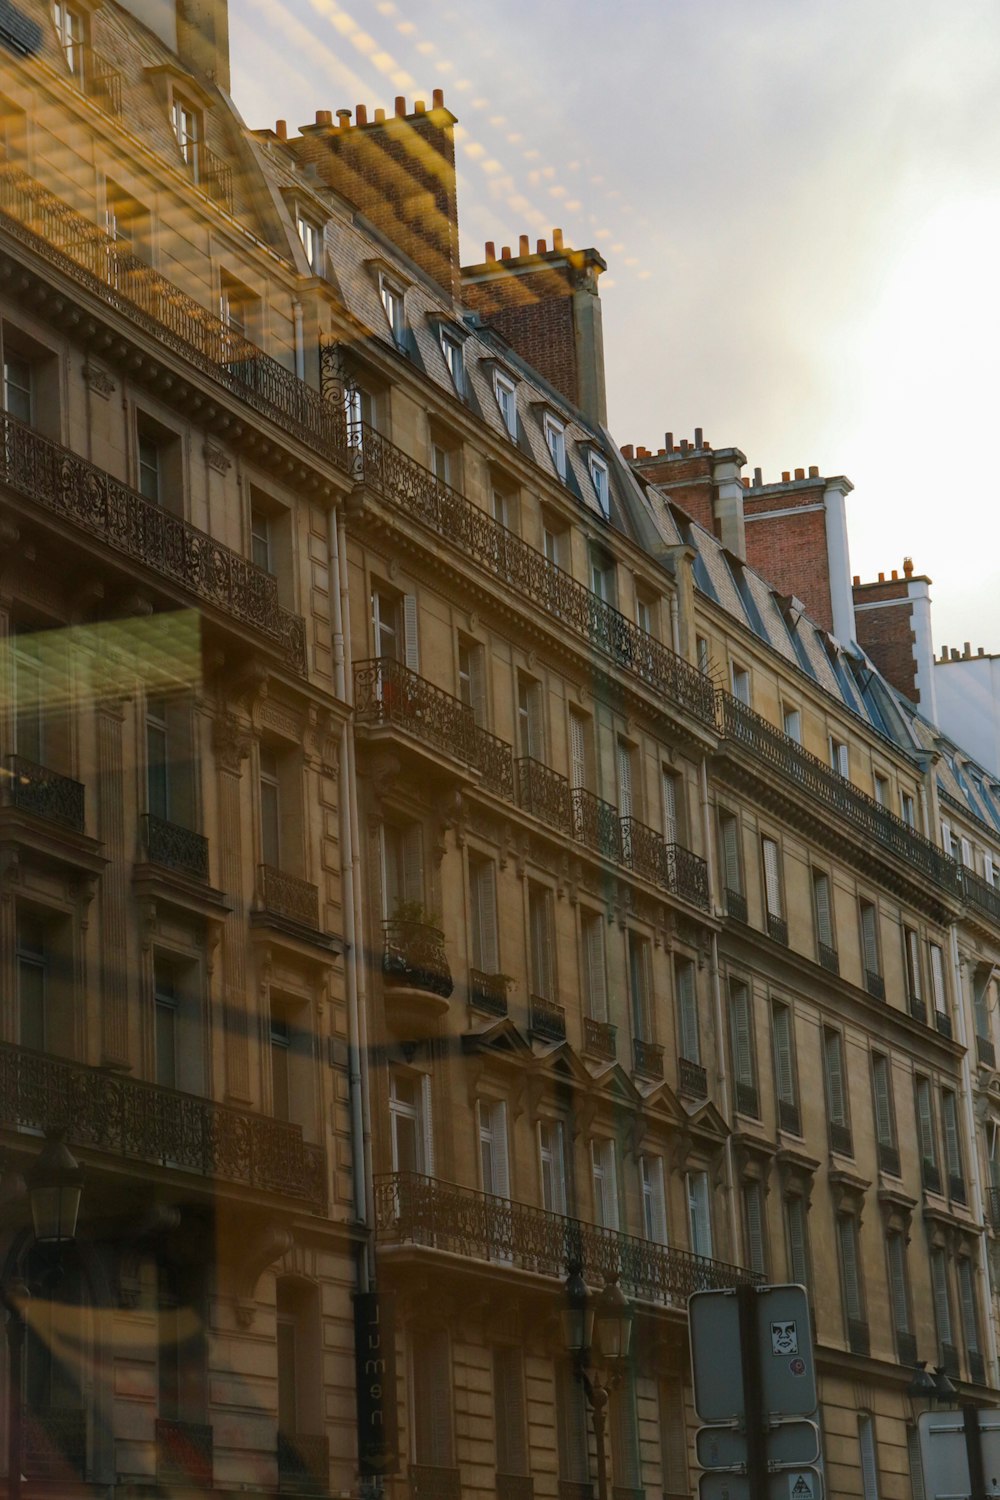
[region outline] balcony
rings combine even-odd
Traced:
[[[664,1048],[658,1044],[638,1038],[633,1038],[633,1057],[634,1073],[648,1080],[661,1081],[664,1076]]]
[[[865,968],[864,972],[865,978],[865,987],[869,995],[876,1000],[884,1002],[886,993],[884,978],[879,972]]]
[[[261,911],[267,915],[309,930],[314,933],[320,931],[319,914],[319,892],[315,885],[267,864],[261,864],[258,868],[259,898]]]
[[[28,1479],[52,1484],[57,1487],[84,1478],[87,1456],[87,1415],[85,1410],[68,1408],[40,1408],[27,1402],[23,1409],[23,1470]]]
[[[499,1275],[506,1265],[552,1279],[554,1286],[565,1279],[568,1263],[579,1262],[588,1283],[602,1287],[609,1277],[616,1277],[627,1294],[642,1301],[682,1303],[693,1291],[755,1284],[762,1280],[755,1273],[675,1248],[414,1173],[396,1173],[377,1178],[375,1193],[376,1238],[381,1247],[415,1245],[490,1264],[491,1274]]]
[[[199,602],[215,607],[268,639],[300,674],[306,671],[304,621],[278,605],[276,579],[206,533],[135,492],[89,462],[6,415],[0,413],[0,481],[27,500],[98,539],[116,553],[140,563]],[[0,204],[4,174],[0,170]]]
[[[508,986],[510,982],[505,974],[490,974],[471,968],[469,983],[469,1003],[477,1009],[497,1017],[505,1017],[508,1013]]]
[[[737,1080],[735,1084],[735,1104],[737,1112],[745,1114],[754,1118],[759,1118],[760,1112],[758,1091],[755,1084]]]
[[[948,1176],[948,1196],[951,1201],[962,1206],[967,1206],[967,1192],[964,1177],[957,1172],[949,1171]]]
[[[0,168],[0,226],[35,253],[160,343],[170,348],[254,410],[272,420],[285,433],[294,436],[346,473],[349,466],[346,421],[342,403],[327,399],[129,251],[126,247],[18,168],[10,165]]]
[[[714,689],[711,679],[635,625],[614,608],[419,464],[366,424],[362,424],[352,443],[357,479],[407,517],[418,522],[525,598],[577,634],[589,656],[596,652],[641,682],[657,699],[696,718],[706,727],[715,727]]]
[[[897,1358],[900,1365],[906,1367],[912,1367],[916,1365],[918,1356],[918,1349],[916,1336],[911,1332],[897,1329],[895,1335]]]
[[[329,1443],[326,1436],[283,1432],[279,1430],[277,1437],[277,1459],[279,1494],[327,1496],[329,1492]]]
[[[580,843],[594,852],[620,864],[624,862],[622,843],[622,827],[617,808],[581,787],[571,789],[573,836]]]
[[[967,1353],[970,1382],[979,1385],[987,1385],[984,1355],[978,1350],[969,1349]]]
[[[960,1379],[960,1364],[958,1348],[949,1342],[942,1342],[940,1348],[941,1364],[946,1375],[955,1380]]]
[[[697,1099],[708,1098],[707,1070],[703,1066],[680,1055],[678,1062],[679,1090],[681,1094]]]
[[[612,1024],[584,1017],[584,1051],[587,1055],[611,1062],[616,1061],[616,1027]]]
[[[104,112],[120,118],[122,111],[122,75],[101,52],[89,45],[73,48],[80,55],[81,63],[74,71],[77,82],[82,84],[83,92]]]
[[[195,180],[200,188],[230,213],[233,208],[233,184],[231,167],[221,157],[201,141],[194,146],[193,162],[191,164]]]
[[[775,942],[788,947],[788,928],[786,920],[771,912],[767,912],[766,919],[768,936]]]
[[[383,987],[387,1021],[394,1034],[410,1040],[420,1040],[434,1034],[437,1024],[446,1011],[454,985],[445,948],[444,933],[440,928],[419,920],[398,917],[383,921]]]
[[[533,1035],[548,1041],[560,1042],[566,1040],[566,1019],[564,1007],[559,1003],[538,995],[532,994],[530,1000],[529,1028]]]
[[[143,846],[147,859],[152,863],[202,881],[208,879],[208,841],[204,836],[151,814],[145,814],[142,819]]]
[[[409,1487],[411,1500],[462,1500],[462,1489],[459,1469],[415,1464],[411,1463],[408,1468]]]
[[[724,899],[727,917],[746,925],[748,921],[748,909],[745,895],[741,892],[727,886],[724,890]]]
[[[835,975],[839,975],[839,956],[836,949],[819,941],[817,946],[819,963],[822,968]]]
[[[77,833],[83,833],[85,824],[85,790],[82,784],[48,768],[34,763],[21,756],[11,754],[8,758],[8,774],[5,778],[5,804],[36,817],[60,824]]]
[[[877,1149],[878,1162],[880,1171],[894,1177],[900,1177],[900,1157],[897,1145],[884,1142],[877,1142]]]
[[[824,804],[840,823],[849,825],[866,843],[875,845],[951,893],[959,893],[959,869],[954,860],[879,803],[839,775],[818,758],[730,694],[719,693],[719,727],[726,740],[741,747],[807,795],[811,801]]]
[[[125,1075],[0,1043],[0,1117],[7,1130],[41,1131],[54,1122],[66,1122],[71,1145],[88,1147],[108,1157],[165,1167],[197,1177],[249,1187],[294,1199],[319,1212],[326,1205],[325,1164],[322,1149],[304,1143],[300,1127],[167,1088]]]
[[[927,1024],[927,1007],[925,1002],[919,997],[915,996],[911,996],[909,1000],[908,1007],[909,1014],[923,1024]]]
[[[534,759],[521,757],[515,762],[518,805],[523,809],[531,813],[550,826],[569,834],[573,833],[573,810],[568,779]]]
[[[852,1134],[849,1125],[840,1122],[829,1121],[828,1130],[830,1150],[835,1153],[846,1156],[853,1156]]]
[[[781,1130],[797,1136],[801,1135],[801,1119],[799,1106],[796,1102],[785,1100],[778,1100],[778,1109],[779,1126]]]
[[[623,862],[638,875],[707,911],[710,903],[706,861],[677,843],[666,843],[658,832],[630,817],[620,819]]]
[[[962,894],[967,904],[975,911],[989,920],[992,925],[1000,928],[1000,889],[991,885],[965,865],[959,867],[959,877]]]
[[[924,1190],[937,1194],[941,1193],[942,1184],[940,1170],[936,1162],[924,1157],[921,1162],[921,1179]]]
[[[951,1018],[946,1012],[935,1010],[935,1027],[938,1033],[949,1040],[953,1040],[953,1030]]]
[[[992,1069],[996,1068],[996,1054],[995,1047],[992,1041],[977,1034],[976,1039],[976,1052],[979,1065]]]
[[[156,1476],[158,1484],[182,1487],[211,1488],[213,1483],[213,1430],[211,1426],[175,1420],[157,1419],[156,1424]]]
[[[847,1318],[848,1345],[851,1353],[864,1356],[870,1356],[870,1333],[868,1321],[857,1318]]]

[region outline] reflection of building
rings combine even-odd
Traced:
[[[596,1290],[615,1276],[637,1308],[634,1357],[612,1402],[611,1475],[618,1496],[688,1497],[694,1486],[684,1300],[692,1289],[760,1276],[806,1281],[816,1310],[830,1493],[907,1493],[914,1430],[907,1388],[915,1358],[945,1363],[973,1396],[995,1377],[988,1269],[981,1256],[985,1159],[973,1150],[967,1005],[988,1006],[992,900],[936,841],[942,800],[954,799],[956,839],[977,836],[973,792],[932,781],[929,732],[851,645],[842,478],[742,484],[743,454],[697,443],[625,461],[604,430],[597,252],[544,244],[458,266],[452,123],[442,100],[248,134],[228,105],[223,11],[185,12],[160,37],[110,5],[43,13],[43,53],[4,66],[0,228],[5,429],[2,469],[6,691],[3,928],[8,1000],[0,1051],[7,1145],[63,1116],[90,1176],[77,1256],[54,1308],[40,1302],[28,1383],[36,1464],[101,1485],[204,1484],[266,1492],[358,1488],[352,1292],[364,1338],[395,1336],[396,1392],[360,1366],[368,1468],[384,1438],[393,1495],[589,1496],[595,1475],[581,1392],[561,1347],[558,1315],[570,1263]]]

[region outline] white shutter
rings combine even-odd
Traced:
[[[490,859],[475,862],[472,868],[472,892],[474,907],[473,946],[473,965],[485,974],[496,974],[499,970],[496,900],[496,877],[495,866]]]
[[[762,1274],[766,1271],[765,1236],[762,1196],[760,1184],[756,1182],[746,1183],[743,1191],[747,1239],[747,1251],[750,1269]]]
[[[996,884],[995,867],[995,863],[992,855],[988,851],[984,855],[984,876],[987,884],[992,887]]]
[[[435,1165],[431,1078],[426,1073],[421,1079],[420,1116],[420,1128],[422,1137],[423,1155],[422,1169],[425,1175],[433,1177]]]
[[[835,1031],[826,1031],[824,1035],[824,1049],[827,1083],[829,1099],[828,1104],[830,1119],[835,1124],[847,1126],[847,1111],[843,1072],[842,1043],[840,1033]]]
[[[961,1258],[957,1266],[963,1332],[967,1353],[971,1355],[979,1352],[979,1341],[978,1322],[972,1264],[968,1258]]]
[[[880,973],[877,928],[877,915],[875,906],[868,902],[861,902],[861,922],[863,951],[865,968],[871,974],[876,975]]]
[[[946,854],[953,854],[953,841],[950,823],[946,820],[942,820],[941,824],[942,844],[943,849]]]
[[[858,1262],[857,1230],[854,1219],[848,1215],[841,1215],[837,1220],[844,1284],[845,1311],[847,1318],[853,1321],[861,1321],[863,1317],[863,1309]]]
[[[937,1156],[930,1085],[927,1079],[918,1078],[916,1082],[916,1096],[918,1131],[922,1160],[932,1165],[936,1164]]]
[[[663,835],[665,843],[670,844],[679,842],[678,835],[677,804],[677,778],[675,774],[664,769],[662,773],[663,823]]]
[[[592,1141],[592,1164],[595,1210],[598,1222],[604,1228],[617,1230],[619,1217],[617,1189],[617,1170],[614,1140],[606,1138],[599,1141]]]
[[[751,1087],[755,1085],[750,1018],[750,1002],[748,987],[743,982],[734,982],[731,987],[730,996],[731,1037],[733,1053],[734,1074],[737,1082]]]
[[[571,788],[585,788],[587,781],[586,722],[582,716],[571,711],[569,718],[570,740],[570,776]]]
[[[887,1243],[889,1270],[889,1281],[894,1330],[899,1333],[910,1333],[905,1256],[905,1239],[900,1233],[889,1234]]]
[[[679,959],[676,964],[675,973],[679,1022],[681,1056],[690,1062],[701,1064],[696,986],[695,966],[692,960]]]
[[[415,596],[409,594],[404,596],[403,603],[403,613],[405,652],[405,665],[414,672],[419,672],[418,629],[417,601]]]
[[[780,1102],[795,1106],[796,1099],[792,1047],[791,1024],[791,1011],[787,1005],[775,1005],[773,1012],[773,1027],[777,1092]]]
[[[480,1140],[483,1192],[508,1199],[510,1192],[506,1102],[481,1100],[479,1104]]]
[[[813,883],[818,942],[831,949],[834,948],[832,918],[830,879],[827,873],[822,871],[813,871]]]
[[[931,1253],[932,1288],[937,1335],[940,1344],[950,1344],[954,1342],[953,1335],[947,1273],[947,1266],[944,1250],[934,1249]]]
[[[539,1147],[543,1206],[547,1211],[559,1214],[566,1214],[567,1200],[563,1125],[561,1121],[543,1121],[539,1122]]]
[[[873,1417],[863,1412],[858,1419],[859,1445],[861,1462],[863,1493],[864,1500],[879,1500],[878,1476],[875,1447]]]
[[[906,947],[907,975],[910,986],[911,997],[918,1001],[922,1000],[922,980],[920,962],[920,951],[918,934],[915,930],[905,927],[904,932]]]
[[[942,1108],[944,1127],[946,1160],[949,1174],[958,1177],[962,1176],[962,1162],[958,1126],[957,1107],[954,1093],[945,1089],[942,1093]]]
[[[712,1238],[708,1174],[704,1171],[690,1172],[687,1176],[689,1219],[690,1247],[693,1253],[708,1257],[712,1257]]]
[[[725,813],[720,816],[720,821],[725,887],[737,893],[742,890],[741,873],[739,854],[739,825],[736,816],[730,813]]]
[[[640,1159],[640,1172],[643,1203],[643,1221],[646,1237],[653,1242],[666,1245],[667,1241],[667,1229],[664,1178],[662,1158],[643,1155]]]
[[[633,813],[632,768],[632,749],[620,738],[617,743],[618,775],[618,787],[619,815],[623,818],[631,817]]]
[[[584,941],[588,1010],[589,1018],[606,1024],[608,1019],[608,1004],[604,936],[604,919],[598,914],[584,916]]]
[[[792,1282],[808,1286],[809,1280],[809,1271],[806,1238],[805,1209],[802,1197],[795,1196],[786,1200],[786,1222],[788,1238],[789,1264],[789,1274]]]
[[[873,1073],[876,1137],[879,1144],[890,1146],[894,1145],[894,1136],[890,1090],[888,1059],[883,1055],[876,1053],[873,1057]]]
[[[782,914],[781,885],[780,878],[779,851],[777,842],[765,836],[762,840],[766,901],[768,914],[780,918]]]
[[[974,870],[974,861],[972,847],[969,839],[963,836],[960,841],[961,863],[970,870]]]
[[[933,996],[935,1009],[942,1012],[946,1011],[946,999],[942,950],[937,944],[929,944]]]
[[[919,1429],[911,1424],[906,1427],[906,1438],[912,1500],[927,1500],[921,1451]]]
[[[990,1040],[990,1027],[987,985],[979,979],[973,978],[973,992],[975,1027],[977,1036],[986,1040]]]

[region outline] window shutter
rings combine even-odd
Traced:
[[[974,870],[974,861],[971,843],[967,838],[963,836],[960,841],[961,863],[970,870]]]
[[[541,683],[531,681],[527,690],[527,703],[528,711],[527,720],[529,755],[532,759],[544,762],[545,756],[543,725]]]
[[[834,947],[831,902],[830,878],[825,872],[815,871],[813,877],[813,883],[818,942],[831,949]]]
[[[527,1453],[526,1449],[523,1368],[523,1354],[517,1346],[499,1346],[494,1349],[493,1367],[496,1456],[497,1472],[506,1475],[524,1475],[527,1471]]]
[[[946,820],[942,820],[941,824],[942,844],[945,853],[950,855],[953,854],[953,841],[950,823]]]
[[[479,1120],[483,1191],[501,1198],[509,1198],[510,1190],[506,1103],[502,1100],[495,1101],[479,1100]]]
[[[926,1079],[918,1078],[916,1082],[916,1094],[918,1129],[922,1159],[931,1164],[936,1164],[937,1157],[930,1086]]]
[[[929,944],[933,997],[936,1010],[943,1012],[946,1008],[946,1001],[942,950],[937,944]]]
[[[606,1024],[608,1017],[608,1004],[606,974],[603,918],[599,914],[585,917],[584,936],[588,1005],[590,1018]]]
[[[906,1431],[906,1438],[912,1500],[927,1500],[921,1452],[919,1430],[914,1426],[908,1425]]]
[[[435,1168],[433,1124],[431,1078],[425,1074],[421,1077],[420,1119],[419,1123],[422,1137],[423,1158],[422,1169],[425,1175],[433,1177]]]
[[[529,914],[531,933],[531,951],[533,992],[542,998],[552,999],[552,957],[548,891],[541,887],[534,887],[529,894]]]
[[[905,1256],[905,1242],[902,1235],[895,1233],[888,1236],[887,1249],[888,1253],[890,1294],[894,1328],[897,1333],[910,1333]]]
[[[617,1393],[610,1403],[613,1481],[616,1488],[634,1492],[641,1488],[642,1482],[639,1441],[638,1417],[634,1373],[630,1367],[626,1367]]]
[[[792,1282],[808,1286],[809,1280],[809,1271],[806,1238],[805,1210],[802,1198],[796,1196],[786,1200],[786,1219],[788,1238],[789,1260],[789,1269]]]
[[[700,1044],[694,962],[687,959],[679,959],[675,969],[680,1032],[681,1054],[688,1061],[700,1064]]]
[[[863,1310],[857,1253],[857,1238],[855,1222],[850,1216],[843,1215],[838,1218],[838,1234],[840,1245],[844,1285],[845,1312],[848,1319],[858,1321],[863,1320]]]
[[[859,1442],[864,1500],[879,1500],[878,1481],[873,1422],[873,1418],[868,1413],[859,1415]]]
[[[778,1098],[781,1102],[792,1105],[796,1102],[795,1084],[793,1066],[791,1027],[791,1013],[789,1007],[784,1005],[775,1005],[773,1013],[773,1026],[775,1057],[775,1066]]]
[[[782,910],[778,844],[773,840],[766,837],[762,839],[767,911],[770,915],[781,918]]]
[[[473,898],[475,905],[475,923],[473,929],[473,958],[475,966],[485,973],[494,974],[499,971],[496,899],[496,871],[492,860],[484,860],[473,865]]]
[[[694,1171],[687,1175],[690,1245],[693,1253],[711,1258],[712,1252],[712,1240],[708,1174],[704,1171]]]
[[[995,863],[991,854],[987,851],[984,855],[984,875],[987,885],[994,886],[996,882],[995,871]]]
[[[677,799],[677,777],[671,772],[664,770],[662,776],[664,832],[664,841],[669,844],[678,842]]]
[[[955,1096],[949,1089],[942,1092],[942,1108],[944,1124],[946,1159],[949,1175],[962,1176],[962,1163],[958,1127],[957,1108]]]
[[[876,918],[876,908],[872,903],[862,902],[861,909],[862,942],[865,968],[871,974],[880,974]]]
[[[759,1183],[754,1182],[744,1185],[744,1201],[747,1236],[747,1250],[750,1268],[759,1273],[764,1274],[766,1270],[765,1236],[761,1187]]]
[[[918,933],[912,929],[904,927],[904,933],[907,979],[911,997],[916,1000],[922,1000],[922,989]]]
[[[958,1278],[963,1332],[967,1353],[971,1355],[979,1352],[979,1342],[978,1323],[972,1265],[968,1258],[958,1260]]]
[[[418,1463],[434,1467],[450,1467],[452,1462],[451,1410],[452,1393],[452,1374],[447,1335],[443,1329],[420,1329],[414,1331],[412,1356],[415,1454]]]
[[[894,1137],[890,1091],[888,1059],[883,1055],[876,1053],[873,1057],[873,1073],[876,1135],[879,1144],[891,1146],[894,1144]]]
[[[585,788],[587,781],[586,724],[581,715],[571,712],[569,720],[570,736],[570,774],[571,788]]]
[[[668,1239],[663,1166],[662,1157],[642,1156],[640,1160],[640,1167],[646,1237],[655,1243],[666,1244]]]
[[[405,644],[405,665],[414,672],[419,672],[418,632],[417,617],[417,601],[415,595],[404,595],[403,605],[404,640]]]
[[[569,1483],[590,1486],[588,1426],[583,1389],[574,1372],[568,1364],[558,1361],[555,1366],[558,1461],[560,1478]]]
[[[734,1070],[736,1081],[750,1086],[754,1086],[754,1076],[748,988],[744,983],[736,983],[732,986],[730,1009]]]
[[[974,1011],[976,1035],[981,1038],[989,1040],[990,1036],[990,1027],[988,1001],[988,990],[986,984],[974,979],[973,986]]]
[[[938,1248],[931,1252],[932,1287],[936,1326],[939,1344],[953,1344],[953,1337],[950,1305],[947,1280],[947,1266],[944,1252]]]
[[[720,820],[725,884],[727,889],[737,892],[742,890],[739,850],[739,825],[736,817],[732,814],[722,814]]]
[[[404,902],[417,904],[422,907],[424,898],[424,888],[422,854],[422,831],[419,824],[409,824],[403,831],[402,838],[403,867],[402,872],[402,898]]]
[[[618,755],[618,769],[619,815],[623,818],[633,816],[632,765],[632,753],[631,748],[619,738],[617,745]]]
[[[687,1434],[683,1384],[679,1381],[661,1381],[659,1392],[659,1421],[662,1473],[662,1486],[664,1495],[686,1495],[690,1492],[687,1457]]]
[[[826,1031],[824,1035],[824,1049],[829,1100],[829,1110],[831,1122],[840,1125],[847,1125],[846,1097],[844,1088],[842,1044],[839,1032]]]

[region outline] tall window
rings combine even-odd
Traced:
[[[195,814],[190,715],[188,703],[151,696],[146,702],[146,752],[147,810],[153,817],[186,827],[193,826]]]
[[[15,630],[13,644],[14,702],[15,709],[14,726],[16,754],[38,765],[45,764],[47,729],[45,674],[41,633]]]
[[[948,1008],[947,993],[945,985],[943,955],[941,947],[937,944],[931,942],[928,946],[931,981],[931,991],[936,1015],[947,1015]]]
[[[674,844],[680,842],[681,827],[680,814],[683,798],[683,785],[677,773],[663,766],[661,770],[661,785],[664,841],[668,844]]]
[[[628,956],[630,993],[632,1012],[633,1034],[637,1040],[654,1041],[651,946],[648,939],[629,930],[628,937]]]
[[[961,1256],[957,1262],[957,1276],[962,1327],[970,1378],[977,1383],[983,1384],[985,1374],[980,1342],[979,1325],[973,1264],[969,1256]]]
[[[767,1273],[767,1244],[765,1211],[763,1190],[760,1181],[750,1181],[743,1185],[742,1194],[745,1242],[748,1264],[751,1269],[762,1275]]]
[[[838,972],[839,967],[833,923],[832,885],[829,873],[813,868],[812,875],[813,904],[817,944],[817,955],[822,966],[833,972]]]
[[[849,779],[849,748],[847,743],[832,735],[829,738],[829,746],[830,762],[832,769],[845,779]]]
[[[801,726],[801,713],[799,709],[785,705],[783,709],[783,725],[786,736],[795,742],[801,744],[802,739]]]
[[[711,1222],[711,1192],[707,1170],[687,1172],[688,1219],[690,1247],[694,1254],[711,1257],[713,1253],[713,1242]]]
[[[567,472],[567,460],[566,451],[565,428],[562,423],[547,413],[544,418],[544,436],[556,474],[561,480],[565,481]]]
[[[830,1144],[832,1150],[841,1154],[849,1155],[853,1154],[843,1050],[843,1037],[837,1029],[823,1028],[823,1052],[827,1110]]]
[[[30,425],[33,418],[33,371],[30,361],[14,353],[5,352],[3,362],[3,387],[4,409],[9,416]]]
[[[878,933],[878,913],[875,904],[862,898],[859,904],[861,941],[865,986],[870,994],[876,999],[885,1000],[885,989],[882,974]]]
[[[931,1084],[929,1079],[918,1075],[915,1080],[915,1099],[917,1123],[917,1132],[921,1156],[921,1169],[923,1186],[930,1191],[940,1192],[941,1186]]]
[[[273,575],[275,571],[274,567],[271,517],[257,505],[251,508],[251,553],[254,564],[264,572]]]
[[[581,917],[584,963],[585,996],[588,1016],[593,1020],[606,1024],[608,1020],[608,1002],[604,928],[606,919],[599,913],[583,912]]]
[[[775,1001],[772,1005],[772,1027],[775,1079],[779,1121],[780,1128],[797,1135],[801,1134],[801,1122],[797,1090],[793,1036],[793,1021],[791,1008],[786,1004]]]
[[[740,826],[736,814],[720,809],[719,820],[722,870],[726,905],[728,914],[742,921],[746,921],[746,900],[743,892],[742,865],[740,854]]]
[[[517,412],[515,386],[509,378],[497,371],[494,375],[494,391],[504,426],[509,436],[516,441],[517,435]]]
[[[984,972],[977,970],[972,977],[973,1005],[977,1050],[980,1061],[988,1061],[992,1042],[991,1036],[990,1003],[992,988],[991,970]]]
[[[555,1396],[559,1479],[569,1485],[591,1487],[588,1432],[589,1424],[583,1387],[570,1363],[557,1360],[555,1364]]]
[[[926,1008],[924,1000],[920,956],[920,942],[918,932],[910,927],[904,925],[903,932],[904,959],[908,1005],[911,1013],[922,1020],[926,1015]]]
[[[731,682],[733,696],[740,702],[749,707],[751,703],[751,680],[749,670],[734,662],[731,666]]]
[[[610,1138],[594,1139],[591,1144],[595,1221],[604,1228],[617,1230],[619,1226],[619,1211],[616,1149],[614,1140]]]
[[[81,81],[84,77],[85,37],[85,25],[83,15],[78,11],[66,5],[63,0],[56,0],[53,9],[53,17],[59,45],[63,51],[67,66],[72,76]]]
[[[272,1005],[269,1014],[269,1050],[271,1074],[272,1114],[277,1119],[285,1121],[290,1119],[291,1084],[290,1075],[290,1058],[291,1038],[288,1018]]]
[[[606,603],[614,605],[616,601],[616,568],[613,558],[597,547],[591,547],[590,552],[590,586],[596,597]]]
[[[401,290],[382,276],[380,286],[381,298],[393,340],[397,347],[403,348],[405,341],[405,322],[404,299]]]
[[[784,1205],[789,1281],[808,1287],[811,1285],[811,1276],[808,1244],[806,1203],[802,1195],[797,1194],[786,1197]]]
[[[294,1444],[296,1435],[315,1433],[321,1429],[320,1384],[318,1370],[320,1355],[317,1336],[319,1325],[318,1299],[314,1288],[282,1278],[277,1281],[276,1298],[277,1412],[279,1433]]]
[[[619,816],[623,818],[630,818],[634,815],[635,757],[635,748],[619,736],[616,747],[617,755],[618,803]]]
[[[510,1174],[506,1100],[480,1099],[478,1108],[481,1182],[483,1192],[503,1198],[510,1198]]]
[[[442,333],[441,344],[443,355],[457,395],[462,398],[466,395],[466,389],[463,348],[459,340]]]
[[[644,1232],[647,1239],[660,1244],[666,1244],[668,1235],[667,1226],[664,1166],[662,1157],[643,1154],[640,1158],[640,1182],[642,1195]]]
[[[454,1462],[452,1393],[454,1385],[450,1346],[447,1333],[442,1327],[414,1328],[411,1349],[412,1370],[413,1438],[414,1459],[417,1464],[437,1468],[451,1468]]]
[[[958,1116],[958,1111],[956,1094],[951,1089],[943,1089],[941,1093],[941,1103],[945,1150],[945,1158],[948,1175],[949,1196],[958,1203],[966,1204],[966,1193]]]
[[[610,491],[608,466],[604,459],[592,453],[589,460],[590,474],[596,498],[602,514],[607,520],[610,516]]]
[[[486,722],[485,650],[480,643],[465,637],[459,639],[458,654],[458,683],[460,700],[471,710],[476,725],[483,726]]]
[[[482,974],[493,975],[499,973],[496,891],[496,869],[493,861],[487,858],[472,857],[470,862],[471,932],[472,966]]]
[[[524,1386],[523,1352],[518,1346],[495,1346],[493,1353],[493,1379],[494,1429],[497,1473],[503,1475],[522,1476],[528,1474],[528,1454]]]
[[[688,1500],[690,1493],[687,1450],[687,1432],[684,1389],[681,1380],[661,1381],[659,1388],[659,1426],[663,1500]]]
[[[610,1404],[613,1482],[616,1489],[630,1493],[641,1491],[642,1480],[637,1403],[634,1371],[628,1364],[623,1369],[621,1383],[615,1397]]]
[[[910,827],[915,829],[916,823],[915,803],[913,795],[902,790],[900,796],[901,816],[903,821]]]
[[[389,1093],[389,1104],[392,1169],[397,1172],[433,1173],[433,1162],[430,1093],[430,1079],[425,1075],[417,1075],[394,1071],[390,1076]]]
[[[547,887],[531,882],[529,886],[529,918],[530,972],[532,993],[542,999],[555,1000],[555,981],[554,970],[552,893]]]
[[[377,588],[372,593],[372,612],[375,655],[381,659],[401,662],[413,671],[419,671],[419,658],[417,628],[417,601],[415,595],[403,595],[389,589]]]
[[[729,1004],[730,1038],[737,1111],[756,1117],[760,1116],[753,1040],[752,1005],[750,988],[743,980],[731,980],[729,988]]]
[[[837,1217],[837,1236],[840,1260],[844,1314],[849,1345],[852,1353],[868,1353],[869,1338],[863,1296],[857,1220],[852,1214],[842,1214]]]
[[[539,1157],[543,1207],[550,1212],[563,1215],[567,1213],[567,1177],[565,1128],[562,1120],[542,1119],[538,1126]]]
[[[281,805],[279,772],[277,755],[272,747],[262,742],[259,747],[259,792],[261,827],[261,841],[262,863],[275,869],[281,868]]]
[[[886,1243],[891,1311],[898,1359],[903,1365],[912,1365],[917,1353],[910,1311],[910,1303],[906,1256],[906,1237],[898,1231],[888,1234]]]
[[[545,762],[545,751],[542,700],[542,687],[540,682],[519,672],[517,676],[517,702],[518,748],[521,756]]]
[[[764,836],[761,840],[767,926],[768,933],[775,941],[788,942],[787,926],[784,918],[779,845],[774,839]]]
[[[159,445],[151,435],[140,431],[138,439],[138,454],[139,488],[141,494],[147,499],[159,505],[161,499],[161,458]]]
[[[42,919],[27,910],[20,910],[17,917],[16,940],[16,959],[19,1030],[18,1040],[21,1046],[39,1051],[46,1051],[48,996],[50,981],[50,968],[49,935]]]
[[[696,988],[696,970],[694,960],[679,956],[675,962],[675,989],[678,1017],[678,1026],[681,1057],[692,1063],[701,1064],[700,1032]]]
[[[193,171],[196,182],[200,175],[199,169],[200,143],[201,134],[199,117],[193,107],[185,100],[175,97],[172,106],[172,123],[182,159]]]
[[[421,920],[424,896],[422,828],[417,822],[402,824],[384,823],[381,828],[381,839],[383,918],[389,920],[396,918],[407,919],[407,913],[414,914],[408,919]]]
[[[895,1122],[889,1058],[884,1053],[872,1052],[872,1065],[873,1101],[879,1164],[881,1170],[895,1176],[899,1175],[900,1165]]]
[[[565,569],[569,542],[568,533],[560,519],[551,515],[543,515],[543,528],[542,535],[544,556],[553,566]]]
[[[591,783],[590,768],[591,722],[587,717],[571,709],[569,715],[569,757],[570,785],[572,789],[589,787]]]
[[[954,1366],[954,1352],[955,1344],[948,1281],[947,1259],[944,1250],[938,1247],[932,1247],[930,1255],[931,1280],[936,1330],[941,1361],[946,1367],[950,1364]]]
[[[305,253],[306,260],[311,270],[317,274],[321,271],[324,238],[323,231],[318,224],[301,211],[296,213],[296,228]]]
[[[858,1417],[858,1434],[863,1500],[879,1500],[878,1470],[874,1429],[874,1419],[869,1413],[861,1413]]]
[[[178,1086],[179,1002],[179,978],[177,965],[158,954],[154,960],[154,1027],[155,1079],[158,1085],[174,1089]]]

